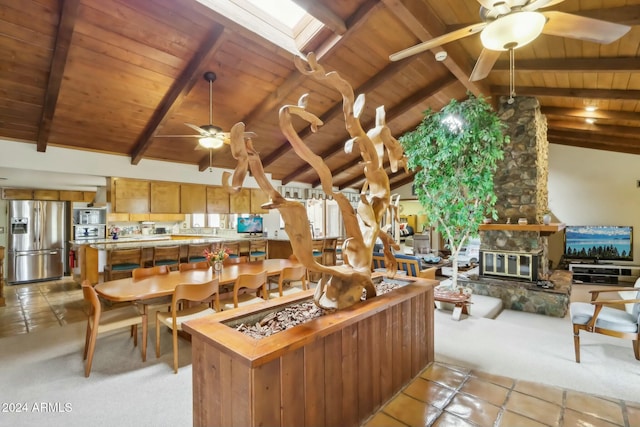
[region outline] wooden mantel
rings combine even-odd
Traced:
[[[514,224],[495,224],[482,224],[478,227],[480,231],[529,231],[538,232],[542,236],[547,236],[563,230],[567,225],[563,223],[552,223],[547,225],[541,224],[532,224],[520,225],[516,223]]]

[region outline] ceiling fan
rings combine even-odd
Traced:
[[[179,135],[156,135],[156,137],[182,137],[199,138],[196,149],[209,149],[211,158],[211,150],[219,148],[224,144],[230,144],[230,133],[223,131],[220,127],[213,124],[212,111],[212,85],[217,77],[215,73],[211,71],[206,71],[203,76],[205,80],[209,82],[209,124],[199,126],[189,123],[183,123],[197,132],[199,134]],[[244,132],[244,138],[247,139],[257,136],[254,132]]]
[[[620,38],[630,30],[629,26],[557,11],[538,12],[537,10],[558,4],[565,0],[477,0],[480,4],[480,16],[483,22],[470,25],[419,44],[390,55],[390,60],[397,61],[480,32],[483,49],[470,76],[471,81],[481,80],[488,75],[502,51],[510,51],[513,65],[513,50],[523,46],[535,40],[541,33],[605,44],[610,43]]]

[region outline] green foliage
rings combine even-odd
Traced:
[[[505,125],[484,98],[470,95],[467,100],[460,102],[453,100],[439,112],[426,111],[424,119],[415,130],[404,135],[399,139],[408,158],[408,168],[417,171],[414,179],[415,191],[426,214],[435,227],[448,241],[455,257],[468,236],[477,234],[479,225],[485,217],[498,218],[495,208],[496,196],[494,191],[493,178],[499,160],[503,158],[503,146],[510,141],[504,134]]]

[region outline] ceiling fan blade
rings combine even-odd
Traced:
[[[388,56],[391,61],[397,61],[405,58],[414,55],[450,42],[458,40],[467,36],[472,35],[482,30],[487,24],[483,22],[484,23],[473,24],[468,26],[443,35],[408,48]]]
[[[560,3],[564,1],[565,0],[534,0],[534,1],[526,5],[522,8],[522,10],[529,11],[534,11],[538,9],[549,7]]]
[[[200,127],[189,123],[183,123],[187,126],[191,128],[200,133],[201,136],[209,136],[209,132],[206,131]]]
[[[631,27],[626,25],[619,24],[557,11],[547,11],[542,14],[548,18],[542,32],[545,34],[576,39],[604,44],[612,43],[627,33]]]
[[[476,81],[484,79],[489,74],[496,62],[502,51],[495,51],[487,49],[483,49],[479,57],[469,78],[470,81]]]

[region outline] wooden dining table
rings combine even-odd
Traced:
[[[267,259],[245,263],[226,265],[219,273],[211,268],[205,270],[173,271],[164,275],[153,276],[139,280],[133,280],[133,278],[126,278],[99,283],[95,287],[96,292],[102,297],[114,302],[137,301],[172,295],[177,285],[183,283],[206,283],[218,277],[220,287],[226,286],[230,288],[240,274],[254,274],[265,270],[268,276],[277,276],[284,268],[298,265],[298,262],[287,259]]]

